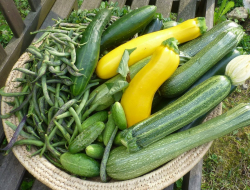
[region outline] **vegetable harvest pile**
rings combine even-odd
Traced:
[[[219,24],[207,31],[205,19],[200,17],[178,23],[157,18],[156,6],[145,6],[132,11],[127,7],[119,8],[110,6],[82,12],[81,21],[71,23],[73,12],[68,20],[56,20],[55,25],[43,30],[36,31],[31,34],[43,33],[39,39],[27,48],[30,58],[25,63],[23,68],[14,68],[22,73],[22,77],[11,81],[22,88],[21,92],[6,92],[4,88],[0,89],[0,95],[4,97],[13,97],[12,101],[3,101],[14,108],[8,113],[0,116],[6,124],[15,131],[11,141],[3,150],[10,151],[12,147],[20,145],[35,146],[37,150],[29,156],[44,156],[50,162],[62,170],[80,177],[99,177],[103,183],[111,179],[126,180],[135,178],[151,171],[193,148],[227,134],[236,129],[250,125],[250,103],[240,104],[224,114],[202,123],[205,117],[239,85],[243,84],[250,76],[250,55],[242,55],[237,49],[238,44],[244,35],[243,29],[236,23],[232,21],[226,21]],[[14,115],[21,121],[18,126],[7,120]]]

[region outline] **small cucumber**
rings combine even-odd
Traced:
[[[112,111],[111,109],[113,120],[114,118],[115,125],[117,125],[120,130],[123,130],[127,128],[127,122],[126,118],[125,113],[122,106],[119,102],[115,102],[113,106],[112,107]]]
[[[104,146],[100,144],[92,144],[88,146],[87,146],[85,150],[86,154],[92,158],[97,159],[102,159],[104,151]]]
[[[108,120],[108,121],[105,127],[103,134],[103,142],[106,147],[107,145],[109,140],[114,130],[116,125],[115,124],[114,120],[111,113],[110,115],[109,113]]]
[[[106,121],[108,118],[108,112],[106,111],[101,111],[99,112],[98,112],[94,114],[85,120],[81,125],[81,129],[80,133],[81,132],[88,127],[93,124],[99,121],[103,122],[107,122]]]
[[[95,177],[100,175],[100,165],[97,161],[83,153],[73,154],[66,152],[60,156],[60,161],[64,168],[71,173],[74,174],[84,177]]]
[[[89,145],[97,139],[97,138],[102,132],[105,127],[105,125],[104,123],[99,121],[100,122],[97,122],[92,125],[91,125],[82,131],[69,145],[68,149],[70,153],[77,153],[83,150]]]

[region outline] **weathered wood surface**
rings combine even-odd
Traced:
[[[7,55],[2,45],[0,43],[0,63],[4,61],[4,60],[7,56]]]
[[[1,0],[0,3],[0,9],[2,12],[5,18],[15,37],[20,37],[25,28],[25,24],[22,19],[14,3],[14,1],[6,0]]]
[[[41,4],[39,5],[40,0],[30,0],[32,12],[27,17],[24,22],[26,26],[19,39],[14,38],[6,48],[5,52],[0,45],[0,86],[3,86],[5,79],[16,61],[32,41],[28,35],[30,31],[33,31],[39,28],[45,28],[53,24],[52,18],[64,18],[68,16],[72,9],[77,7],[77,2],[72,0],[49,0],[42,0]],[[213,17],[215,2],[215,0],[157,0],[153,1],[147,0],[109,0],[109,2],[118,2],[118,6],[130,5],[133,9],[154,2],[158,8],[158,12],[162,13],[164,17],[168,17],[173,10],[177,12],[178,14],[177,18],[185,20],[195,17],[195,9],[199,7],[199,16],[205,16],[208,28],[213,27]],[[4,184],[5,189],[18,189],[25,170],[11,152],[7,157],[0,156],[0,185]],[[188,174],[184,176],[183,189],[193,190],[200,189],[201,179],[202,159]],[[84,0],[84,1],[80,8],[83,9],[90,9],[99,7],[102,0]],[[50,190],[47,186],[36,180],[31,190]],[[2,142],[4,135],[2,125],[0,122],[0,142]],[[174,184],[173,184],[163,190],[174,190]],[[11,176],[11,179],[5,178],[1,176]],[[2,61],[4,56],[6,56],[4,62]],[[3,69],[8,63],[9,65],[4,69]],[[36,38],[40,36],[37,34]],[[46,18],[44,22],[42,21]],[[9,0],[2,0],[7,1]]]

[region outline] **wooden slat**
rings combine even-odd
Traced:
[[[215,0],[207,0],[206,7],[206,11],[205,15],[206,19],[206,23],[209,30],[210,29],[213,27],[214,12],[215,4]]]
[[[0,0],[0,9],[2,12],[5,18],[15,37],[20,37],[25,28],[25,25],[14,3],[14,1],[10,0]]]
[[[135,9],[149,4],[149,0],[133,0],[132,4],[131,5],[131,9]]]
[[[193,167],[191,171],[186,175],[184,176],[183,181],[183,186],[182,184],[183,190],[200,190],[201,188],[202,174],[202,170],[203,160],[201,160],[197,165]]]
[[[0,43],[0,63],[4,61],[3,60],[7,57],[7,55],[4,49]]]
[[[31,190],[51,190],[51,189],[39,181],[37,180],[36,179],[33,185]]]
[[[30,32],[38,29],[47,15],[45,14],[49,12],[55,1],[56,0],[43,0],[42,3],[42,7],[39,7],[39,10],[36,12],[30,12],[27,16],[24,21],[26,25],[26,27],[24,31],[20,37],[18,38],[12,38],[12,39],[6,47],[5,50],[7,54],[7,56],[3,62],[0,62],[0,87],[4,86],[5,84],[6,79],[13,66],[21,55],[31,43],[34,37],[34,35],[30,35]],[[41,10],[45,10],[42,14]]]
[[[126,1],[127,0],[109,0],[109,4],[111,2],[118,2],[119,7],[123,7],[125,5]]]
[[[31,10],[32,11],[34,12],[38,10],[39,6],[41,6],[41,0],[28,0],[29,4],[30,4]]]
[[[99,7],[102,1],[103,0],[84,0],[80,8],[81,10],[88,9],[86,10],[97,8]]]
[[[55,21],[51,19],[56,19],[60,18],[62,19],[67,18],[74,8],[75,6],[75,2],[78,0],[57,0],[50,11],[43,23],[41,27],[39,28],[43,29],[47,28],[45,27],[51,26],[56,23],[55,22]],[[43,33],[38,33],[38,35],[36,35],[36,39],[37,38]]]
[[[0,155],[0,185],[1,189],[6,190],[18,190],[20,186],[22,179],[24,175],[25,171],[24,167],[23,167],[14,155],[12,151],[6,156]]]
[[[179,21],[180,20],[187,20],[195,17],[196,7],[197,0],[180,0],[179,5],[177,20]]]
[[[0,143],[2,143],[4,139],[5,136],[2,123],[2,121],[0,118]],[[1,98],[2,98],[0,95],[0,115],[1,113]]]
[[[165,19],[166,18],[170,16],[168,15],[170,15],[173,2],[173,0],[156,0],[157,12],[161,13]]]

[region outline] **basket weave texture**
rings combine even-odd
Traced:
[[[15,156],[26,169],[37,179],[49,187],[56,190],[81,190],[85,189],[98,190],[111,190],[140,189],[162,189],[170,185],[186,174],[188,172],[201,160],[212,144],[212,141],[184,153],[161,167],[145,175],[131,180],[121,181],[114,181],[107,183],[102,183],[98,180],[94,179],[85,180],[72,176],[65,172],[57,168],[49,162],[43,157],[35,156],[31,158],[27,156],[30,155],[35,151],[34,147],[29,153],[24,146],[13,147],[13,151]],[[19,84],[10,81],[18,77],[22,77],[19,71],[12,70],[7,79],[5,90],[7,92],[16,92],[21,91],[21,88],[14,88]],[[23,67],[25,61],[29,59],[29,55],[25,52],[19,59],[14,66],[13,69],[19,67]],[[3,124],[5,135],[9,142],[15,132],[5,124],[5,119],[3,119]],[[207,120],[221,114],[222,110],[222,107],[220,103],[206,119]],[[8,106],[6,103],[2,102],[1,109],[2,114],[8,113],[12,107]],[[6,120],[18,125],[19,122],[16,116],[12,116]],[[14,99],[9,97],[2,97],[3,101],[10,101]]]

